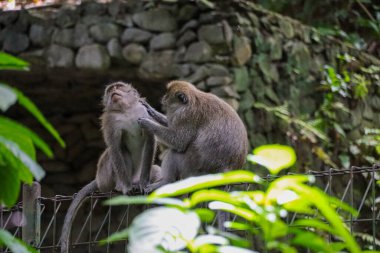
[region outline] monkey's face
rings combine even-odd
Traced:
[[[138,102],[140,96],[136,89],[135,89],[130,85],[121,82],[117,82],[107,86],[105,92],[103,101],[105,109],[105,110],[118,111],[122,111],[129,108],[129,107]]]
[[[177,110],[181,108],[183,108],[188,104],[189,100],[189,98],[185,91],[175,90],[168,90],[168,91],[164,96],[162,100],[162,103],[164,108],[167,112],[168,113],[172,113]]]

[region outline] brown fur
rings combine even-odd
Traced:
[[[148,108],[148,112],[157,122],[150,119],[145,118],[139,119],[140,125],[155,135],[161,141],[169,147],[169,153],[163,158],[162,166],[163,180],[150,186],[148,190],[153,190],[162,185],[191,176],[228,171],[241,168],[245,162],[248,146],[247,132],[243,123],[233,108],[221,99],[214,95],[200,91],[190,83],[182,81],[172,81],[167,86],[167,92],[163,99],[163,104],[167,112],[167,118],[159,113],[155,112],[153,108]],[[167,125],[156,123],[165,121]]]

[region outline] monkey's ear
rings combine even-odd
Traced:
[[[187,104],[188,100],[187,96],[182,92],[178,92],[175,94],[179,101],[184,104]]]

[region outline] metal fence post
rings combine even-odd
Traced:
[[[40,241],[40,219],[41,209],[37,199],[41,196],[41,185],[37,182],[33,182],[33,184],[31,185],[24,184],[23,187],[22,203],[23,207],[23,216],[26,222],[22,229],[22,239],[27,243],[33,246],[37,246]]]

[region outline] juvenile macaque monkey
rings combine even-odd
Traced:
[[[241,168],[245,162],[248,146],[247,132],[242,121],[232,107],[222,100],[213,94],[202,92],[189,83],[182,81],[172,81],[167,86],[167,92],[163,98],[162,102],[166,110],[166,116],[159,113],[145,103],[149,113],[154,120],[144,117],[138,120],[139,124],[145,129],[156,136],[158,140],[164,143],[169,147],[169,151],[163,159],[161,167],[162,181],[151,184],[148,189],[151,191],[163,185],[192,176],[206,174],[223,172]]]
[[[153,135],[140,127],[137,120],[142,117],[145,118],[150,118],[146,108],[142,103],[147,104],[140,96],[138,92],[131,85],[120,82],[116,82],[107,86],[103,98],[104,111],[101,117],[101,128],[106,146],[105,150],[99,159],[97,166],[96,178],[91,182],[80,190],[74,199],[69,208],[64,221],[61,237],[61,253],[67,253],[68,251],[71,225],[78,210],[86,196],[97,190],[104,192],[110,191],[115,189],[125,194],[129,193],[135,184],[143,191],[151,181],[155,182],[160,180],[160,172],[158,166],[152,166],[156,147],[156,143]]]

